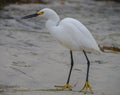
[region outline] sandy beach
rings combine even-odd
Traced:
[[[55,89],[54,85],[62,85],[66,83],[67,78],[70,66],[70,59],[69,50],[64,47],[58,43],[58,41],[49,34],[45,28],[45,23],[46,19],[38,17],[30,19],[24,20],[20,18],[28,14],[34,13],[38,10],[47,7],[54,9],[60,16],[61,20],[66,17],[71,17],[77,19],[83,23],[91,32],[97,41],[99,45],[112,46],[120,47],[120,4],[113,2],[100,2],[102,1],[97,2],[92,0],[66,0],[65,4],[61,5],[59,1],[54,1],[48,4],[26,4],[16,5],[18,4],[6,6],[3,10],[0,11],[0,95],[84,95],[83,93],[79,92],[83,85],[85,81],[86,71],[86,66],[87,66],[85,58],[82,51],[74,52],[74,59],[75,63],[72,74],[70,82],[72,86],[73,91],[41,91],[41,89]],[[99,54],[89,53],[88,55],[91,62],[90,75],[90,79],[91,85],[94,91],[94,95],[120,95],[120,53],[105,53]],[[86,94],[89,95],[91,94]]]

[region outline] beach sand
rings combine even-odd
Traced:
[[[79,51],[74,51],[74,60],[75,64],[73,70],[70,82],[72,86],[73,91],[41,91],[41,89],[55,89],[54,85],[62,85],[66,83],[67,78],[70,67],[70,59],[69,50],[60,45],[47,31],[45,28],[45,19],[40,17],[24,20],[19,19],[28,14],[33,13],[42,8],[47,7],[54,9],[59,14],[61,19],[66,17],[70,17],[75,18],[81,21],[91,32],[97,41],[101,46],[105,45],[106,46],[113,46],[120,47],[120,7],[118,3],[110,2],[97,2],[90,0],[67,0],[63,6],[58,1],[50,3],[46,5],[42,4],[31,4],[11,5],[7,6],[1,11],[0,18],[0,73],[0,95],[85,95],[79,91],[83,86],[85,81],[86,71],[86,65],[87,67],[85,56],[84,58],[83,52]],[[89,77],[91,85],[94,91],[94,95],[120,95],[120,53],[105,53],[99,54],[90,53],[88,56],[91,62],[90,73],[90,77]]]

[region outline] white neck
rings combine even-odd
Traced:
[[[55,13],[52,14],[54,15],[49,16],[47,21],[46,24],[46,28],[50,29],[57,26],[58,25],[60,20],[59,16]]]

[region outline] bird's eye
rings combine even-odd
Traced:
[[[42,15],[45,13],[42,11],[39,12],[37,12],[37,14]]]

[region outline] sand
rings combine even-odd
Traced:
[[[119,4],[112,2],[97,2],[90,0],[67,0],[63,6],[57,1],[46,5],[42,4],[33,4],[11,5],[7,6],[1,11],[0,16],[0,91],[0,95],[85,95],[78,91],[82,88],[85,81],[86,71],[86,60],[82,52],[74,52],[74,59],[75,63],[72,74],[70,82],[73,88],[73,91],[40,91],[40,89],[54,89],[54,85],[65,84],[66,82],[70,66],[70,59],[69,50],[60,45],[46,30],[44,24],[46,20],[43,18],[35,18],[24,20],[20,19],[22,16],[36,12],[36,11],[45,7],[49,7],[57,11],[61,19],[65,17],[72,17],[77,19],[81,21],[91,32],[94,36],[97,41],[101,46],[104,45],[120,47],[120,9]],[[103,53],[98,55],[91,53],[88,55],[91,62],[90,75],[90,79],[91,85],[94,91],[94,95],[120,95],[120,53]]]

